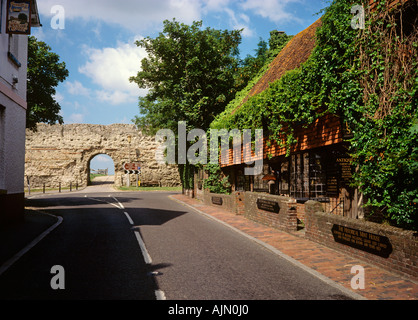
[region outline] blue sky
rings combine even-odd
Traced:
[[[146,36],[155,37],[162,29],[162,20],[175,18],[189,24],[197,20],[202,20],[205,27],[228,29],[244,28],[242,43],[240,47],[241,55],[253,54],[260,39],[268,40],[270,31],[275,29],[284,31],[288,34],[297,34],[318,19],[317,13],[329,4],[324,0],[155,0],[151,1],[139,0],[111,1],[107,0],[39,0],[38,4],[43,28],[34,28],[32,34],[40,40],[45,41],[61,58],[66,63],[69,75],[65,82],[58,86],[56,98],[61,106],[64,123],[86,123],[97,124],[130,123],[134,116],[139,114],[137,103],[138,96],[147,94],[145,90],[140,90],[134,83],[129,83],[128,78],[139,71],[141,59],[145,57],[145,51],[134,44],[135,40]],[[57,11],[50,12],[56,4],[64,8],[65,20],[64,29],[52,29],[51,22],[57,22],[56,18]]]
[[[101,124],[106,125],[114,123],[131,123],[134,116],[139,114],[137,98],[146,94],[146,90],[141,89],[127,80],[139,71],[141,59],[146,57],[145,51],[134,44],[135,40],[148,36],[155,37],[162,31],[162,22],[166,19],[174,19],[188,24],[201,19],[204,26],[219,29],[244,29],[240,48],[241,56],[253,55],[260,38],[267,41],[271,30],[285,31],[288,35],[294,35],[306,28],[319,18],[317,14],[320,10],[328,6],[328,0],[146,0],[127,0],[121,1],[99,0],[38,0],[42,28],[34,28],[32,34],[39,40],[45,41],[67,66],[70,75],[57,89],[56,100],[61,104],[61,113],[65,124],[80,123]],[[92,161],[92,168],[114,168],[110,157],[100,156]],[[60,24],[63,29],[52,28]],[[63,19],[57,21],[58,13]]]

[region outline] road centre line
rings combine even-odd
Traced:
[[[88,197],[88,199],[100,202],[106,203],[111,205],[119,209],[123,209],[120,206],[111,202],[105,201],[103,200],[90,197]],[[86,194],[85,197],[87,197]]]
[[[166,300],[166,298],[165,293],[161,290],[155,290],[155,295],[157,300]]]
[[[135,230],[134,232],[143,256],[144,260],[146,264],[152,264],[152,259],[147,250],[144,242],[140,235],[139,231]],[[119,200],[114,197],[112,197],[118,204],[117,206],[116,204],[98,199],[90,198],[90,199],[102,202],[105,202],[118,208],[119,209],[125,209],[123,205],[119,202]],[[156,290],[155,295],[157,300],[166,300],[166,298],[164,292],[160,290]],[[134,223],[128,212],[124,211],[124,214],[128,220],[131,225],[134,225]]]
[[[124,212],[124,213],[128,220],[131,225],[135,224],[134,223],[133,221],[127,212]]]
[[[147,265],[152,263],[152,260],[147,250],[144,242],[140,235],[139,231],[135,230],[134,232],[141,250],[144,259]],[[124,213],[130,224],[133,225],[134,223],[132,219],[126,211],[124,211]],[[124,209],[123,205],[114,197],[112,197],[119,205],[120,206],[119,209]]]
[[[125,209],[123,205],[122,206],[122,202],[121,204],[115,197],[111,197],[119,204],[120,209]]]
[[[139,231],[134,231],[142,253],[146,264],[151,264],[152,262],[152,260],[145,246],[145,244],[142,239],[140,235]]]
[[[143,255],[144,260],[146,264],[151,264],[152,260],[145,246],[145,244],[140,235],[139,231],[135,230],[134,232]],[[157,289],[159,290],[155,290],[155,296],[157,300],[166,300],[166,297],[164,291]],[[128,212],[124,211],[124,213],[126,217],[131,225],[134,225],[134,223]]]

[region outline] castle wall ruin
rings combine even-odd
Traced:
[[[127,162],[141,162],[141,169],[140,180],[142,184],[158,184],[162,186],[181,186],[177,165],[160,165],[156,159],[156,152],[159,145],[155,141],[154,137],[144,135],[132,124],[120,124],[104,125],[82,124],[54,125],[38,124],[37,131],[26,130],[25,185],[30,182],[31,188],[41,188],[44,184],[49,188],[57,188],[60,184],[64,187],[69,185],[83,187],[88,185],[90,181],[90,162],[96,155],[105,154],[112,158],[115,168],[115,186],[125,185],[127,180],[123,165]],[[136,175],[130,175],[130,182],[136,182]]]

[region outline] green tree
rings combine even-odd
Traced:
[[[202,21],[194,22],[191,26],[180,23],[173,19],[164,21],[164,30],[154,39],[149,37],[136,42],[137,46],[144,47],[149,56],[141,61],[141,69],[135,77],[131,77],[129,81],[137,83],[140,88],[148,88],[149,92],[146,96],[139,99],[139,104],[141,116],[136,116],[134,121],[138,127],[148,134],[156,133],[160,129],[170,129],[177,133],[178,121],[186,121],[188,130],[197,128],[206,130],[215,117],[224,110],[226,105],[234,96],[237,90],[235,86],[235,77],[239,62],[238,55],[238,47],[241,41],[241,30],[227,31],[208,28],[202,29]],[[184,188],[189,189],[193,187],[194,166],[187,163],[179,165],[179,171],[182,182]]]
[[[268,46],[266,41],[260,39],[256,49],[254,50],[256,54],[255,56],[247,55],[242,61],[236,75],[236,87],[240,90],[244,88],[248,83],[259,71],[264,65],[267,59],[268,52]]]
[[[63,119],[59,114],[61,108],[54,98],[56,91],[55,89],[59,83],[65,80],[69,73],[64,62],[59,62],[60,58],[56,53],[52,52],[50,47],[46,43],[39,41],[34,37],[30,35],[28,43],[28,61],[27,84],[27,118],[26,127],[36,131],[36,124],[42,122],[52,124],[58,122],[63,124]]]
[[[170,21],[165,20],[163,31],[155,39],[148,37],[135,43],[145,49],[149,56],[141,61],[141,69],[135,77],[131,77],[130,81],[137,83],[140,88],[149,88],[149,93],[144,97],[139,99],[139,104],[141,116],[137,116],[134,120],[138,127],[149,133],[154,133],[162,128],[176,131],[178,121],[186,121],[189,128],[199,128],[206,130],[216,115],[223,111],[226,105],[235,96],[235,74],[238,64],[238,46],[241,41],[241,30],[225,31],[208,28],[202,29],[202,22],[194,22],[191,26],[180,23],[175,20]]]

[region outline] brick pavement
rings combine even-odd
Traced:
[[[205,205],[199,200],[190,198],[181,194],[170,196],[175,200],[193,207],[247,234],[252,237],[261,241],[273,247],[288,256],[348,289],[370,300],[418,300],[418,283],[411,279],[405,278],[350,256],[343,253],[306,239],[299,233],[292,234],[259,224],[246,218],[210,205]],[[351,280],[354,274],[351,274],[351,267],[355,265],[359,265],[364,267],[365,273],[365,288],[356,290],[351,288]]]

